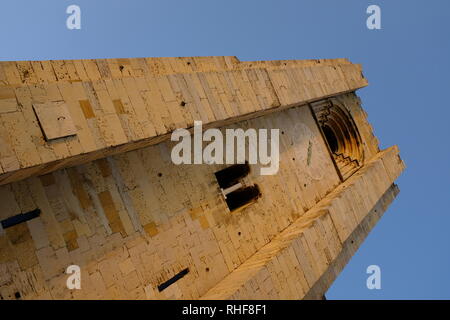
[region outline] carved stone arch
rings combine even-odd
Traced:
[[[327,99],[327,100],[315,103],[311,106],[323,135],[339,172],[343,180],[347,179],[360,167],[364,164],[364,152],[362,140],[354,120],[347,108],[338,101]]]

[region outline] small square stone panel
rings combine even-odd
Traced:
[[[67,105],[63,102],[51,102],[47,103],[38,103],[32,104],[45,137],[47,141],[55,139],[60,138],[76,135],[77,131],[67,107]]]

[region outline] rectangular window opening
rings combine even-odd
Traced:
[[[255,185],[247,187],[241,188],[226,195],[226,202],[230,210],[233,211],[245,206],[257,200],[261,195],[260,189],[259,189],[258,185]]]
[[[248,165],[247,161],[245,164],[236,164],[221,170],[215,173],[215,175],[219,185],[222,189],[226,189],[238,183],[240,179],[242,179],[248,175],[250,171],[249,163]]]

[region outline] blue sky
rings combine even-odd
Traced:
[[[42,0],[38,1],[2,0],[0,15],[0,60],[21,60],[175,56],[235,55],[242,60],[330,58],[345,57],[356,63],[361,63],[370,86],[359,91],[365,109],[383,148],[397,143],[408,168],[398,182],[402,192],[327,293],[327,299],[450,299],[450,216],[449,212],[450,186],[450,109],[448,93],[450,89],[450,0],[381,1],[349,0],[272,1],[260,0],[149,1],[87,0]],[[82,11],[82,30],[68,30],[65,25],[66,9],[69,4],[78,4]],[[382,14],[382,30],[367,30],[366,25],[366,8],[372,4],[380,5]],[[381,266],[382,290],[367,290],[366,285],[366,267],[372,264]]]

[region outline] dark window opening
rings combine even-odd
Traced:
[[[249,187],[241,188],[226,195],[226,202],[230,210],[231,211],[235,210],[258,199],[261,195],[258,185],[250,186]]]
[[[336,153],[337,152],[339,147],[338,140],[332,129],[327,126],[323,126],[322,129],[329,146],[332,153]]]
[[[215,173],[216,178],[220,187],[224,189],[228,188],[238,183],[240,179],[241,179],[248,175],[250,171],[250,168],[247,162],[244,164],[236,164],[221,170]]]
[[[189,273],[189,268],[186,268],[168,280],[158,285],[158,289],[160,293],[162,291],[174,283],[182,278],[187,274]]]
[[[13,226],[27,221],[35,218],[39,216],[41,212],[41,210],[40,209],[36,209],[34,210],[26,213],[22,213],[3,220],[0,222],[4,230],[5,229]]]

